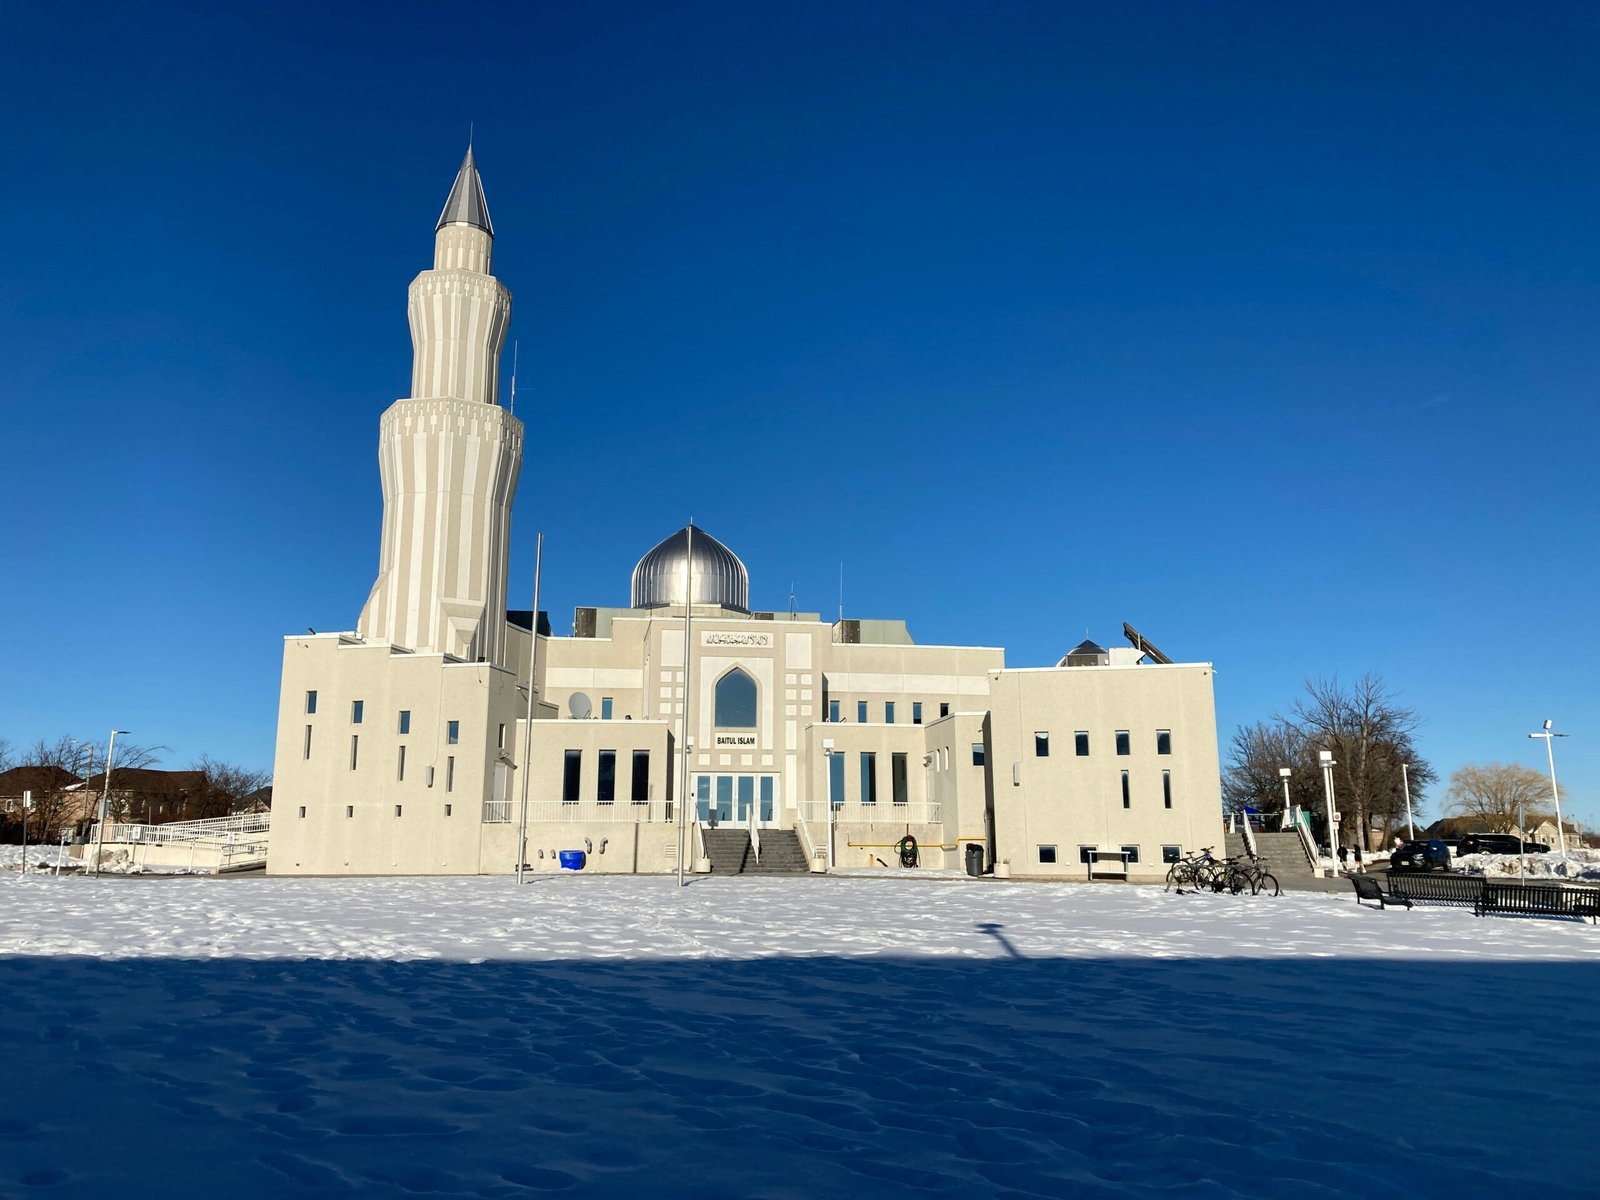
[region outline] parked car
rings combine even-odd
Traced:
[[[1414,840],[1406,843],[1390,856],[1390,867],[1394,870],[1413,870],[1424,871],[1436,869],[1449,870],[1451,860],[1450,851],[1443,840],[1435,838]]]
[[[1521,840],[1513,834],[1475,833],[1462,838],[1458,854],[1495,854],[1544,853],[1549,851],[1549,845],[1531,841]]]
[[[1461,852],[1460,848],[1462,839],[1461,837],[1443,837],[1437,840],[1442,840],[1450,851],[1452,855],[1459,855]]]

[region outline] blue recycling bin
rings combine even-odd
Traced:
[[[585,864],[586,856],[585,851],[573,850],[561,850],[558,856],[560,868],[564,870],[582,870]]]

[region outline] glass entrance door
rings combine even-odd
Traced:
[[[776,797],[776,777],[772,775],[730,774],[703,774],[695,776],[694,789],[697,817],[702,823],[736,826],[746,825],[754,808],[758,827],[771,827],[779,824]]]

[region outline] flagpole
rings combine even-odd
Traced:
[[[684,689],[681,706],[682,720],[682,735],[680,743],[680,786],[678,810],[678,887],[684,886],[684,865],[686,834],[685,810],[689,801],[689,703],[692,692],[690,639],[692,622],[692,566],[693,526],[692,519],[687,529],[687,549],[684,568],[685,586],[684,679]]]

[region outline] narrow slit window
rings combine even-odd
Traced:
[[[894,752],[891,759],[891,772],[892,804],[902,806],[908,804],[908,755],[903,752]]]
[[[447,744],[451,745],[455,745],[459,743],[460,724],[459,720],[451,720],[447,722]]]
[[[981,742],[971,743],[972,765],[981,767],[985,765],[985,745]]]
[[[398,747],[397,764],[397,781],[404,781],[406,766],[406,746],[402,745]]]
[[[394,816],[399,819],[402,815],[402,805],[396,804],[394,807]]]
[[[865,700],[857,702],[857,719],[858,723],[865,724],[868,720],[868,704]]]
[[[861,804],[865,806],[875,805],[877,801],[876,792],[876,752],[862,752],[860,758],[860,766]]]
[[[615,803],[616,783],[616,751],[603,749],[599,751],[597,774],[597,803],[609,805]]]
[[[354,810],[353,805],[346,805],[346,816],[348,820],[354,817]]]
[[[300,819],[304,819],[307,813],[306,806],[299,806],[298,813]]]
[[[1046,731],[1036,731],[1034,736],[1036,757],[1049,757],[1049,733]]]
[[[582,749],[569,749],[565,751],[564,762],[562,800],[563,804],[577,804],[580,798]]]
[[[892,701],[887,701],[884,706],[885,712],[885,724],[895,724],[896,703]]]
[[[603,696],[601,700],[601,717],[604,721],[613,719],[614,703],[614,697]]]
[[[1115,736],[1116,755],[1125,756],[1131,754],[1131,742],[1129,730],[1117,730]]]
[[[357,770],[359,742],[359,735],[351,735],[350,750],[349,769],[353,771]]]
[[[312,725],[307,724],[304,731],[303,758],[309,760],[311,756],[312,746]]]
[[[1169,809],[1173,808],[1171,774],[1170,770],[1163,770],[1162,775],[1163,797],[1164,808]]]
[[[841,702],[837,700],[830,700],[828,704],[828,723],[839,723],[841,716]]]
[[[647,804],[649,799],[649,777],[650,755],[649,750],[635,750],[632,754],[631,802],[637,805]]]
[[[447,818],[453,815],[453,805],[447,802],[444,806],[444,814]]]
[[[923,724],[923,706],[922,702],[918,701],[912,703],[912,724],[919,725]]]
[[[398,734],[407,736],[410,732],[411,718],[411,714],[410,710],[400,710],[398,714]]]
[[[1074,735],[1075,749],[1075,755],[1079,757],[1086,757],[1090,755],[1090,740],[1088,731],[1076,731]]]
[[[1131,797],[1129,772],[1125,770],[1121,772],[1121,784],[1122,806],[1125,809],[1131,809]]]
[[[1158,755],[1171,755],[1172,751],[1171,730],[1157,730],[1156,735],[1157,751]]]
[[[453,791],[454,770],[455,756],[447,756],[446,773],[445,790],[449,792]]]
[[[317,710],[317,691],[313,690],[308,690],[305,694],[305,713],[308,715],[314,715]]]
[[[360,700],[352,700],[351,719],[351,723],[358,725],[362,723],[364,712],[364,701]]]

